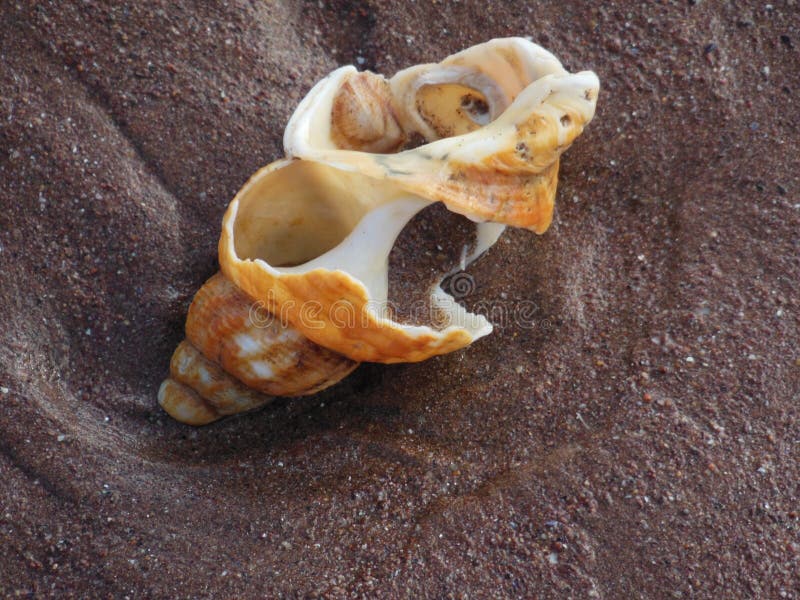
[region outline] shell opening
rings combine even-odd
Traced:
[[[345,271],[365,285],[369,298],[382,302],[386,300],[388,256],[397,237],[407,222],[429,202],[404,192],[384,182],[310,161],[291,161],[258,173],[238,195],[238,207],[233,223],[233,237],[236,256],[242,260],[260,260],[274,272],[282,274],[302,274],[317,269]]]
[[[289,267],[303,264],[324,254],[339,244],[352,232],[356,225],[367,212],[373,199],[366,196],[366,191],[353,186],[354,174],[342,172],[320,163],[295,161],[283,168],[272,170],[267,177],[253,177],[246,193],[240,196],[239,209],[234,225],[236,255],[243,259],[260,259],[274,267]]]

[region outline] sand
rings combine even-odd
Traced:
[[[798,97],[800,90],[800,6],[795,2],[756,2],[554,3],[230,2],[214,9],[187,2],[88,2],[4,2],[0,8],[0,554],[0,596],[70,598],[294,597],[797,598],[800,551],[800,180]],[[563,158],[554,224],[543,236],[512,230],[468,271],[475,282],[466,304],[494,303],[496,332],[463,351],[414,365],[364,365],[341,384],[312,398],[277,401],[262,411],[193,430],[162,413],[155,398],[194,292],[215,270],[221,213],[251,172],[280,156],[283,126],[312,83],[342,63],[389,73],[496,37],[525,34],[554,52],[570,70],[594,69],[603,83],[595,120]]]

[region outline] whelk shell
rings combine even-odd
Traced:
[[[387,308],[388,284],[388,257],[397,236],[413,216],[431,202],[391,184],[310,161],[281,160],[260,169],[236,195],[225,214],[219,248],[221,272],[214,276],[198,291],[190,307],[186,325],[186,340],[179,345],[170,364],[171,377],[162,384],[158,401],[173,417],[195,426],[266,404],[274,396],[296,396],[314,393],[341,380],[362,361],[387,362],[413,362],[458,349],[491,332],[492,326],[483,316],[469,313],[438,285],[431,288],[428,297],[438,316],[436,327],[395,322]],[[478,223],[475,241],[463,260],[467,265],[494,243],[504,228],[502,224]]]
[[[482,316],[469,313],[437,284],[429,289],[430,306],[438,312],[437,326],[396,322],[387,308],[389,254],[401,230],[423,207],[440,200],[451,210],[477,221],[475,241],[462,258],[465,265],[493,245],[507,223],[543,232],[551,221],[559,157],[593,116],[599,85],[594,73],[568,74],[551,54],[525,39],[511,38],[478,45],[435,64],[410,67],[390,79],[344,66],[316,85],[299,105],[287,127],[283,143],[290,159],[277,161],[256,172],[232,200],[225,215],[219,245],[220,273],[212,277],[196,295],[187,317],[186,338],[173,353],[169,377],[159,389],[159,402],[175,419],[197,425],[263,405],[273,397],[312,394],[342,379],[361,362],[413,362],[458,349],[491,332],[491,324]]]

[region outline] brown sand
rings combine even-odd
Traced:
[[[798,121],[800,85],[800,8],[797,1],[609,3],[457,3],[231,2],[215,10],[193,2],[144,2],[117,9],[100,2],[10,2],[0,4],[0,474],[0,596],[143,598],[308,596],[353,597],[797,598],[800,551],[800,180]],[[528,35],[556,53],[569,69],[594,68],[603,84],[596,119],[564,158],[554,226],[543,236],[513,230],[470,270],[478,287],[467,302],[505,301],[495,333],[465,351],[413,365],[366,365],[337,387],[311,399],[279,401],[263,411],[196,430],[174,422],[154,402],[194,291],[216,268],[215,248],[224,206],[253,170],[281,155],[281,133],[291,111],[312,83],[336,66],[364,59],[363,67],[387,73],[497,36]]]
[[[442,203],[436,203],[424,208],[405,226],[396,240],[389,257],[388,298],[387,307],[393,319],[399,322],[414,325],[427,325],[436,328],[450,325],[445,315],[439,313],[430,303],[431,287],[438,284],[456,299],[464,304],[471,304],[471,297],[478,286],[470,273],[461,271],[462,260],[466,262],[467,253],[475,252],[477,227],[474,222],[446,209]],[[483,305],[470,307],[480,312]]]

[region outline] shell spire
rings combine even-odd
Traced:
[[[276,396],[292,396],[312,394],[338,382],[357,367],[358,363],[342,355],[318,346],[262,308],[221,274],[217,273],[208,280],[195,295],[187,316],[186,331],[187,339],[180,343],[171,360],[169,378],[163,382],[159,392],[159,402],[165,410],[183,422],[196,425],[206,424],[221,417],[258,408],[268,403]]]

